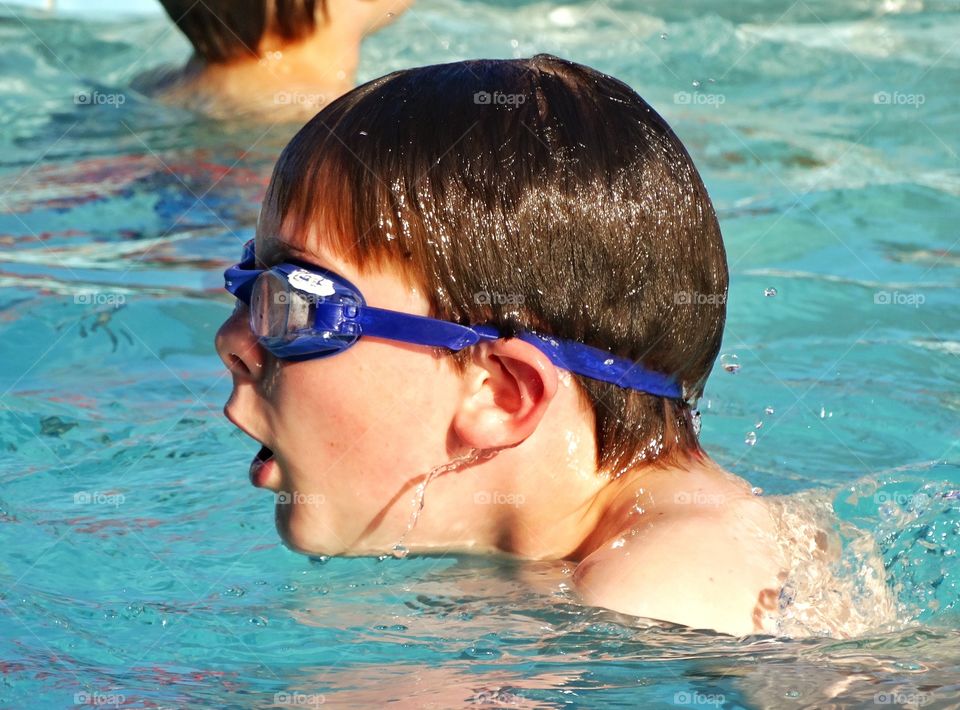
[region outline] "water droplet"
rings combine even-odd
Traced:
[[[519,47],[519,41],[515,39],[514,39],[510,41],[511,47],[515,49]]]
[[[625,544],[625,538],[622,537],[617,539],[611,544],[611,548],[614,549],[622,548]]]
[[[251,624],[263,627],[268,625],[268,621],[266,617],[260,616],[256,617],[253,617],[248,620]]]
[[[409,553],[408,549],[402,544],[404,540],[417,524],[425,503],[425,493],[428,486],[435,478],[468,465],[476,461],[489,459],[498,453],[500,449],[471,449],[470,451],[441,465],[435,467],[428,472],[423,480],[417,487],[413,499],[413,511],[406,529],[392,549],[391,555],[399,559],[406,557]],[[377,558],[381,561],[388,559],[388,555],[382,555]]]
[[[750,446],[754,446],[757,440],[757,436],[755,432],[751,431],[746,435],[745,440],[745,444]]]
[[[668,34],[664,32],[660,34],[660,38],[661,40],[665,40],[668,39]]]
[[[701,414],[699,410],[692,411],[692,420],[693,430],[695,435],[699,436],[702,426],[702,419]]]
[[[698,80],[694,80],[693,82],[692,80],[692,85],[694,88],[698,88],[701,86],[701,82]]]
[[[609,358],[604,360],[603,364],[608,366],[613,365],[614,361],[612,358]]]
[[[736,374],[740,369],[740,365],[736,354],[723,354],[720,359],[721,361],[721,365],[724,370],[732,374]]]
[[[776,288],[772,287],[769,287],[764,290],[764,295],[767,297],[774,297],[776,296],[778,292]]]
[[[320,555],[318,556],[311,556],[310,559],[313,562],[321,565],[325,564],[329,561],[330,557],[326,555]]]
[[[359,130],[359,135],[363,136],[367,136],[369,132],[361,130],[360,132]]]
[[[755,429],[759,429],[762,428],[763,424],[763,421],[759,421],[754,425]]]
[[[767,406],[764,410],[766,414],[770,415],[774,414],[775,409],[771,406]]]
[[[755,486],[751,488],[751,493],[755,496],[760,496],[763,494],[763,490],[761,487]]]
[[[463,652],[460,657],[466,660],[475,659],[486,660],[490,660],[498,658],[503,654],[497,650],[492,648],[474,647],[470,647]]]

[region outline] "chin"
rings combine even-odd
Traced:
[[[301,554],[315,556],[341,556],[349,553],[341,541],[327,539],[328,536],[314,530],[307,516],[297,515],[296,510],[297,506],[281,503],[277,503],[275,510],[275,521],[277,531],[284,545],[293,551]]]

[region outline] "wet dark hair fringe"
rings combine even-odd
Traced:
[[[293,222],[295,234],[318,233],[325,249],[363,270],[379,266],[397,269],[408,284],[424,287],[434,316],[464,324],[493,323],[507,336],[524,328],[593,345],[675,377],[684,387],[686,401],[666,399],[574,375],[584,404],[594,412],[598,469],[616,476],[644,462],[663,464],[685,457],[702,457],[692,402],[698,399],[721,345],[729,274],[718,220],[702,181],[684,146],[662,118],[626,84],[587,67],[545,54],[530,59],[469,61],[404,70],[370,82],[331,103],[296,135],[278,160],[263,211]],[[460,369],[471,359],[470,348],[453,356]]]
[[[316,27],[316,14],[317,6],[326,18],[325,0],[160,0],[167,13],[191,43],[197,55],[208,63],[222,63],[245,57],[257,57],[261,38],[268,30],[287,40],[294,41],[307,37]]]

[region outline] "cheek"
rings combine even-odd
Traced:
[[[361,476],[353,479],[356,486],[362,486],[364,477],[369,475],[381,479],[388,468],[407,478],[416,474],[424,461],[430,465],[445,454],[444,445],[451,415],[451,375],[427,351],[407,349],[390,343],[368,340],[330,358],[281,365],[270,386],[269,398],[275,413],[275,439],[282,443],[283,457],[297,464],[299,470],[316,469],[317,465],[336,465],[339,470]]]
[[[332,358],[283,365],[273,390],[273,426],[282,456],[283,485],[293,495],[288,505],[277,506],[277,527],[287,544],[297,550],[325,554],[338,554],[368,542],[369,531],[382,528],[392,535],[407,523],[415,478],[449,459],[446,438],[459,397],[459,379],[448,365],[424,351],[370,339]]]
[[[352,352],[355,348],[334,357],[296,363],[282,363],[269,388],[265,392],[273,408],[277,441],[282,443],[285,457],[293,459],[307,455],[325,456],[343,448],[345,444],[361,435],[368,416],[369,403]]]

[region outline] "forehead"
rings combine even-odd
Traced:
[[[296,243],[291,243],[282,232],[278,234],[272,233],[262,233],[258,230],[255,241],[255,250],[257,261],[263,265],[270,266],[280,263],[290,258],[294,258],[314,264],[333,271],[341,271],[343,266],[338,260],[330,258],[325,252],[312,249],[313,244],[303,245]]]

